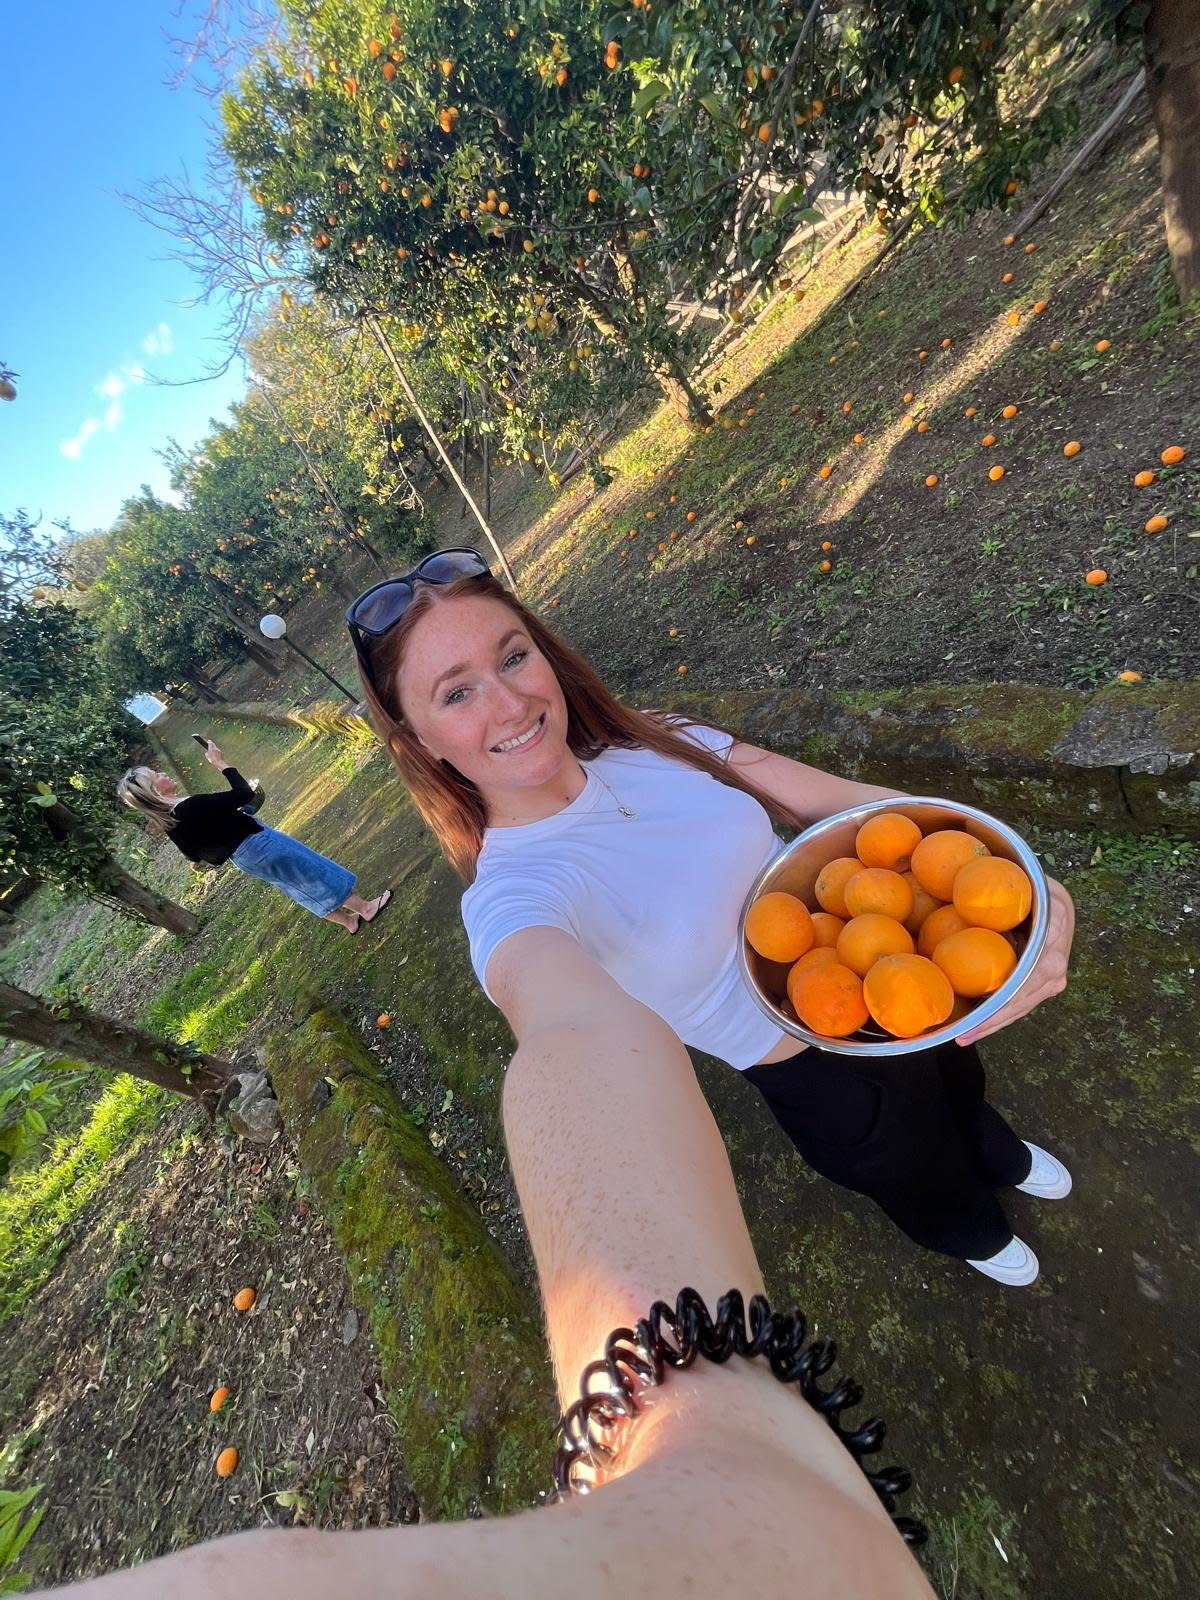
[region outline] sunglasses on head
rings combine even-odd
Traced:
[[[368,642],[384,637],[402,618],[412,601],[417,581],[434,584],[446,584],[460,577],[490,575],[490,569],[481,554],[472,548],[463,547],[437,551],[426,557],[408,574],[379,582],[357,597],[347,609],[346,620],[357,656],[370,682],[374,683],[368,653]]]

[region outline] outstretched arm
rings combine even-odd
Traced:
[[[633,1427],[615,1479],[582,1501],[491,1521],[348,1533],[302,1531],[247,1533],[71,1589],[78,1600],[205,1600],[236,1587],[268,1600],[332,1600],[366,1595],[443,1600],[625,1597],[634,1593],[785,1592],[801,1578],[804,1594],[829,1600],[929,1600],[930,1591],[853,1460],[821,1419],[759,1361],[733,1359],[721,1368],[703,1360],[684,1372],[671,1371]],[[691,1283],[713,1308],[720,1293],[737,1286],[747,1298],[763,1286],[724,1147],[683,1046],[669,1026],[604,975],[561,929],[537,928],[512,935],[488,968],[494,994],[511,997],[514,963],[543,1002],[512,1004],[520,1043],[507,1074],[503,1111],[509,1152],[538,1266],[547,1324],[564,1405],[576,1396],[581,1368],[600,1354],[606,1335]]]

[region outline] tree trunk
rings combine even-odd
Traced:
[[[158,894],[132,876],[111,856],[96,870],[95,879],[98,892],[116,903],[118,909],[130,911],[142,920],[175,933],[191,935],[198,931],[199,923],[193,914],[178,904]]]
[[[1151,0],[1145,23],[1147,82],[1158,140],[1164,199],[1165,230],[1172,271],[1181,304],[1186,306],[1200,295],[1200,7],[1195,0]]]
[[[126,1073],[187,1097],[212,1102],[236,1069],[229,1063],[70,1002],[50,1002],[5,983],[0,983],[0,1035],[49,1050],[58,1056],[83,1060],[116,1073]]]
[[[492,411],[490,389],[484,383],[481,389],[481,399],[485,410],[484,425],[481,431],[482,469],[483,485],[483,510],[485,519],[490,522],[491,514],[492,487],[491,474],[492,467],[491,432]]]
[[[243,637],[240,646],[244,654],[252,661],[269,673],[275,676],[281,670],[279,662],[263,647],[256,641],[250,638]]]
[[[493,530],[474,500],[465,482],[457,472],[440,436],[421,406],[409,379],[376,315],[367,312],[365,319],[368,326],[393,370],[402,389],[410,408],[433,445],[484,535],[490,544],[507,583],[514,594],[518,593],[516,582],[504,552]]]
[[[193,673],[187,680],[192,686],[201,700],[210,703],[225,703],[225,699],[212,685],[203,673],[197,669],[193,669]]]
[[[464,482],[466,481],[468,458],[468,406],[466,381],[460,378],[460,396],[461,432],[459,473]],[[463,498],[460,504],[459,521],[463,519],[469,511],[467,500]]]
[[[712,417],[707,401],[695,390],[676,352],[666,355],[650,350],[643,350],[643,360],[668,402],[682,420],[697,429],[711,425]],[[629,340],[624,329],[619,325],[607,300],[596,288],[580,276],[560,278],[559,287],[575,299],[582,313],[602,336],[627,349]],[[636,294],[636,281],[632,289]]]
[[[111,855],[103,839],[60,801],[56,800],[51,806],[39,808],[43,820],[55,839],[82,842],[96,863],[91,879],[97,892],[117,902],[119,908],[132,910],[142,919],[177,933],[195,933],[199,926],[197,919],[183,907],[153,891],[129,874]],[[0,782],[15,790],[36,793],[35,785],[19,778],[7,764],[0,763]],[[80,884],[81,892],[89,892],[89,885]]]

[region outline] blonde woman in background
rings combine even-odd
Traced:
[[[357,882],[355,873],[288,836],[263,824],[247,809],[255,803],[256,793],[211,740],[206,742],[205,757],[227,780],[229,792],[189,795],[168,775],[145,765],[128,770],[118,784],[118,797],[147,820],[152,832],[169,839],[193,864],[215,866],[228,861],[248,875],[271,884],[308,911],[355,934],[362,922],[370,923],[389,902],[389,889],[369,902],[353,892]]]

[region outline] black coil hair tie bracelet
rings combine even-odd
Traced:
[[[895,1515],[896,1497],[911,1488],[911,1473],[898,1465],[871,1471],[863,1459],[880,1451],[887,1429],[881,1418],[870,1418],[855,1429],[842,1426],[841,1413],[860,1404],[863,1392],[857,1381],[844,1376],[826,1390],[819,1385],[837,1360],[837,1346],[831,1338],[819,1337],[806,1345],[807,1321],[798,1309],[775,1313],[762,1294],[750,1298],[748,1316],[741,1292],[734,1288],[719,1298],[715,1322],[698,1292],[688,1286],[679,1291],[674,1310],[664,1301],[656,1301],[635,1329],[616,1327],[605,1341],[604,1358],[588,1364],[580,1378],[580,1396],[562,1416],[560,1444],[555,1459],[555,1497],[560,1500],[588,1493],[616,1457],[622,1431],[640,1411],[640,1392],[662,1384],[666,1367],[689,1368],[698,1354],[722,1364],[732,1355],[755,1357],[765,1354],[772,1373],[783,1383],[796,1383],[804,1400],[826,1421],[857,1462],[906,1544],[913,1549],[927,1542],[927,1529],[918,1519]]]

